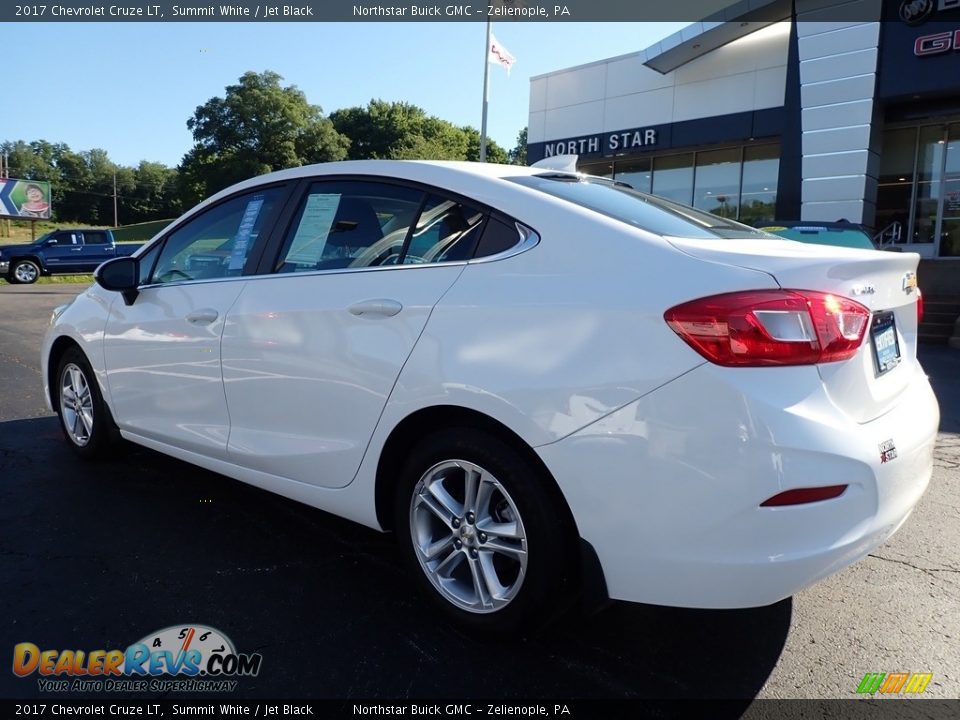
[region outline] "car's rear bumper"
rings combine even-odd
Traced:
[[[931,389],[919,366],[895,409],[868,423],[858,424],[836,409],[824,392],[815,367],[735,369],[704,365],[565,439],[536,449],[566,495],[582,537],[596,549],[611,598],[674,606],[716,608],[749,607],[773,603],[858,560],[887,539],[904,522],[924,492],[930,477],[939,412]],[[837,499],[781,508],[759,507],[762,502],[786,489],[844,484],[850,487]],[[882,463],[878,445],[893,439],[898,457]]]

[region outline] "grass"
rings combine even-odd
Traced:
[[[70,221],[57,222],[45,221],[37,221],[35,239],[40,238],[44,233],[63,228],[70,228],[111,229],[117,242],[125,243],[130,242],[142,243],[150,239],[169,224],[173,219],[166,219],[112,228],[108,226],[102,226]],[[10,223],[10,237],[0,235],[0,244],[18,244],[31,242],[31,231],[30,222],[13,219]]]

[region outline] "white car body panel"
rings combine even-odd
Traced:
[[[543,172],[536,169],[462,163],[363,161],[293,169],[238,184],[197,207],[273,180],[337,175],[394,177],[452,191],[497,209],[536,231],[541,243],[515,256],[443,265],[283,274],[207,282],[172,283],[157,294],[146,288],[132,306],[97,286],[82,294],[53,324],[43,345],[44,381],[49,382],[49,352],[58,338],[68,338],[85,350],[124,438],[378,529],[376,483],[381,454],[394,428],[417,411],[444,405],[475,411],[507,427],[542,459],[568,503],[580,536],[594,547],[613,598],[692,607],[744,607],[774,602],[860,558],[887,538],[908,516],[929,480],[939,409],[916,357],[916,299],[900,287],[900,276],[916,268],[917,258],[773,240],[688,240],[662,237],[500,178]],[[839,293],[878,311],[894,311],[902,363],[877,378],[868,335],[853,359],[819,366],[727,368],[712,365],[676,335],[662,318],[666,308],[711,294],[782,287]],[[850,485],[841,497],[782,509],[759,505],[782,490],[832,484]],[[396,314],[351,315],[350,306],[367,301],[400,304]],[[185,322],[191,311],[216,308],[218,319],[199,329]],[[882,463],[878,445],[893,439],[899,456]],[[855,284],[874,287],[870,296],[852,294]]]
[[[939,417],[936,401],[923,372],[912,371],[910,398],[891,413],[864,425],[837,413],[812,367],[772,368],[725,368],[705,364],[666,386],[560,442],[536,449],[552,470],[574,514],[581,535],[593,545],[602,564],[610,597],[664,605],[718,608],[758,606],[773,603],[858,560],[888,538],[907,517],[928,484]],[[760,503],[787,488],[850,484],[844,495],[829,501],[789,507],[760,507]],[[878,446],[893,438],[899,457],[883,464]],[[598,472],[594,459],[604,457],[604,472]]]
[[[352,482],[396,379],[419,337],[436,302],[464,270],[462,265],[402,266],[364,272],[295,273],[251,278],[229,316],[222,341],[223,381],[230,418],[229,460],[233,463],[300,482],[340,488]],[[402,307],[394,316],[376,310],[377,302],[395,302]],[[355,314],[371,304],[371,311]]]
[[[230,425],[224,394],[220,361],[221,336],[228,310],[243,290],[245,280],[230,280],[142,288],[135,303],[129,306],[120,301],[113,303],[104,336],[104,362],[114,418],[121,430],[217,458],[225,458]]]

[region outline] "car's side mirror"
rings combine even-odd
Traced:
[[[55,238],[50,238],[43,244],[46,246],[53,246],[57,244],[57,239]]]
[[[139,293],[138,289],[139,281],[139,263],[137,259],[130,257],[119,257],[108,261],[99,266],[94,274],[95,281],[102,287],[107,290],[118,292],[122,294],[126,305],[132,305]]]

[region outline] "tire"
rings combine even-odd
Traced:
[[[33,284],[38,280],[41,274],[40,268],[35,261],[27,259],[15,261],[11,267],[9,276],[16,284]]]
[[[105,456],[113,438],[114,430],[113,420],[103,400],[98,383],[86,357],[78,347],[71,347],[65,351],[59,363],[56,376],[56,384],[51,390],[57,396],[57,411],[60,418],[60,425],[66,439],[76,453],[84,459],[95,459]]]
[[[438,432],[423,439],[412,451],[404,464],[395,501],[395,529],[401,552],[422,591],[447,618],[467,629],[502,634],[541,627],[569,604],[571,592],[567,578],[573,575],[570,531],[565,512],[549,491],[541,470],[522,456],[516,449],[493,434],[470,428],[457,428]],[[468,479],[477,489],[474,503],[466,502]]]

